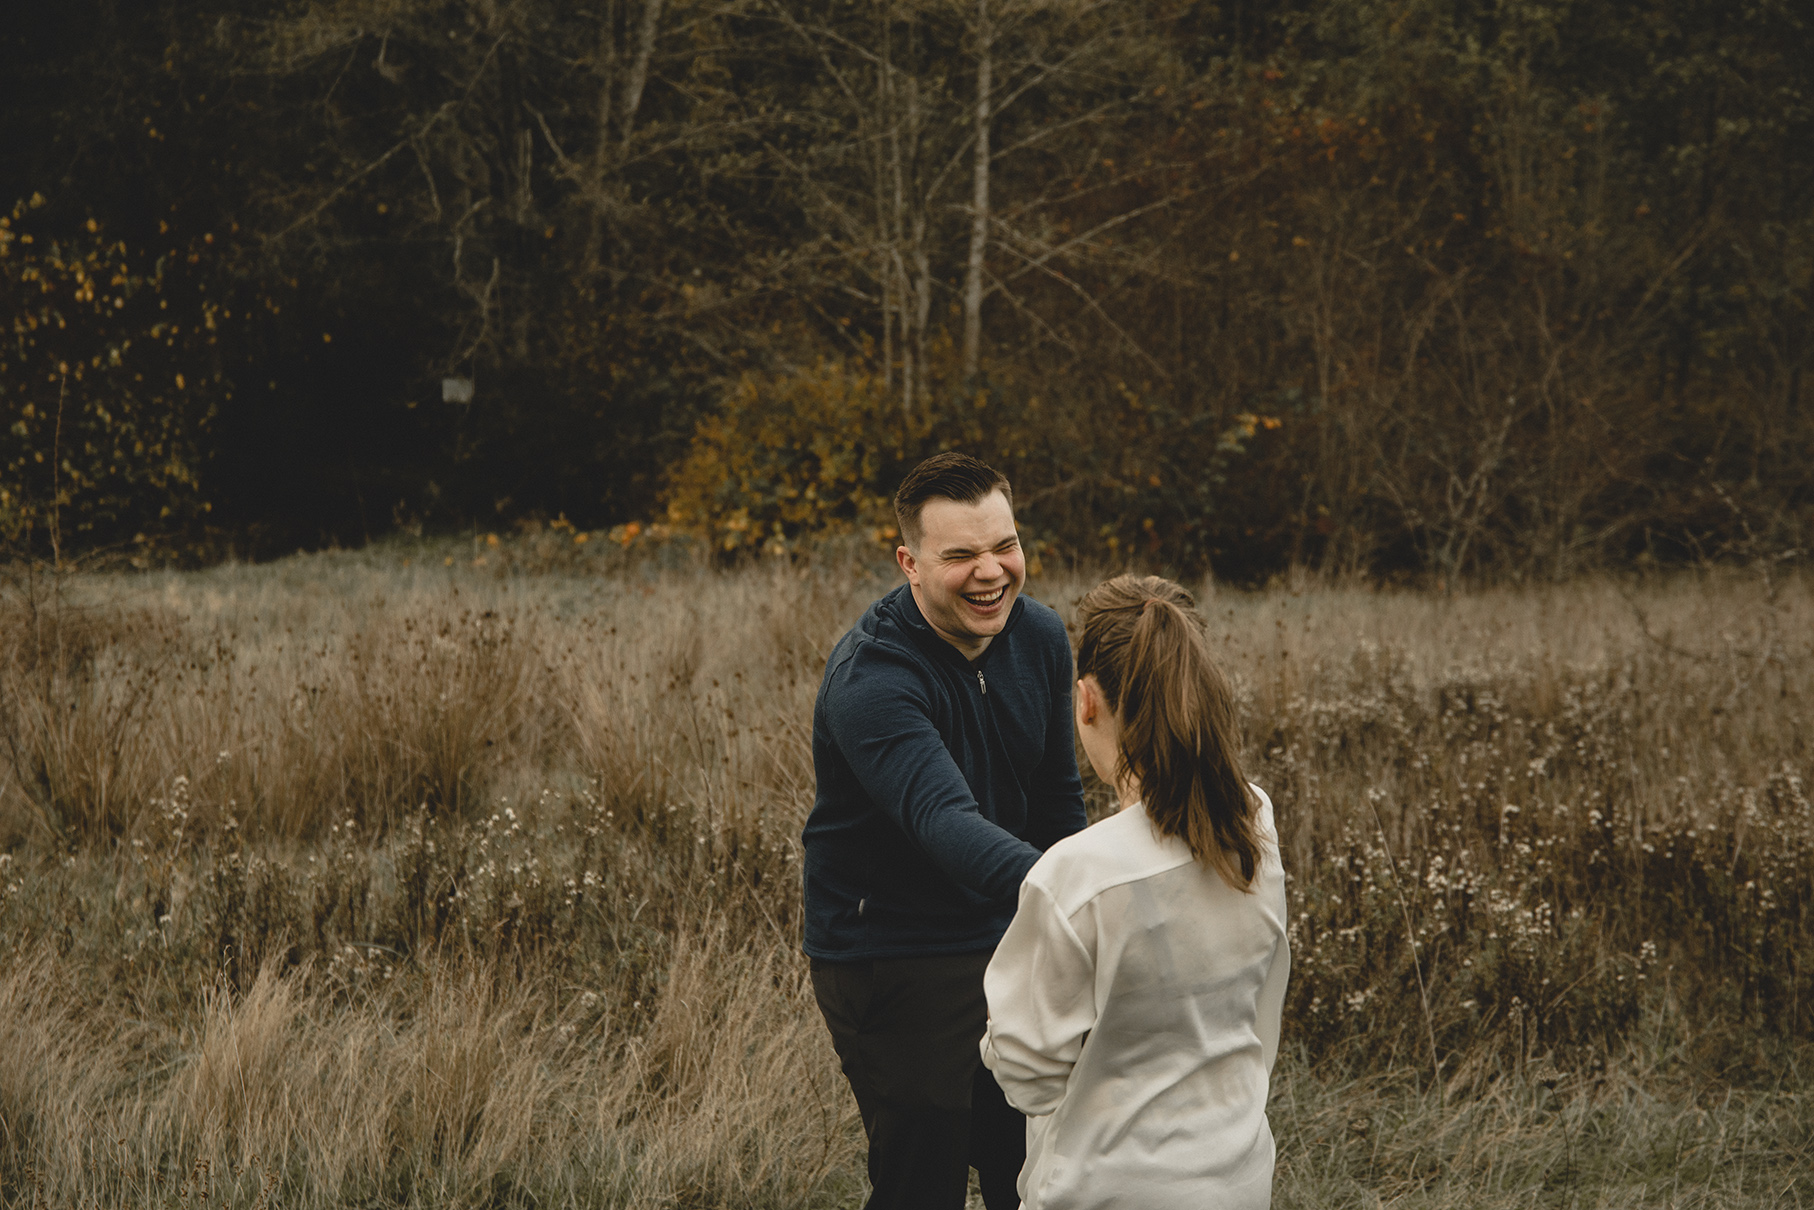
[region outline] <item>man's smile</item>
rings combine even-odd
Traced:
[[[1000,604],[1004,598],[1009,585],[1003,585],[991,590],[984,592],[961,594],[968,603],[977,609],[984,610],[992,609]]]

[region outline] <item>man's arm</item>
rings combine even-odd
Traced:
[[[825,706],[825,720],[841,753],[869,797],[941,869],[960,884],[994,900],[1012,899],[1040,851],[982,816],[973,793],[932,720],[927,690],[917,672],[879,652],[870,654],[862,683],[853,683],[846,667],[832,684]]]

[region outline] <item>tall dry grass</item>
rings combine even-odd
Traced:
[[[0,947],[0,1202],[372,1205],[835,1206],[860,1197],[860,1135],[799,959],[798,829],[811,800],[809,709],[828,647],[889,579],[857,562],[721,573],[640,565],[595,578],[368,551],[179,575],[79,579],[33,595],[11,592],[0,637]],[[1281,1205],[1407,1203],[1798,1204],[1814,1117],[1801,1085],[1814,1017],[1814,827],[1806,788],[1814,601],[1804,585],[1732,577],[1484,591],[1441,597],[1312,583],[1259,594],[1206,591],[1203,605],[1243,703],[1250,772],[1277,801],[1292,881],[1294,976],[1274,1115]],[[1065,610],[1089,584],[1078,577],[1035,580],[1032,592]]]

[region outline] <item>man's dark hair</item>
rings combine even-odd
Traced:
[[[1012,508],[1012,491],[1007,477],[977,459],[959,452],[944,452],[925,459],[906,476],[896,493],[894,506],[902,541],[916,552],[923,535],[920,516],[927,501],[937,498],[967,504],[979,501],[999,490]]]

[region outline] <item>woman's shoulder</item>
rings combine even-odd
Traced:
[[[1118,812],[1052,845],[1033,866],[1026,879],[1043,890],[1067,916],[1110,888],[1156,875],[1194,860],[1183,842],[1157,833],[1144,809],[1137,805]]]
[[[1247,784],[1255,799],[1256,815],[1262,831],[1276,843],[1277,837],[1272,800],[1265,790],[1256,783],[1250,781]]]
[[[1036,886],[1068,916],[1105,891],[1192,863],[1195,857],[1180,838],[1158,834],[1144,808],[1137,806],[1119,811],[1052,845],[1027,874],[1027,881]],[[1264,851],[1263,866],[1278,867],[1280,847],[1271,798],[1259,785],[1250,782]]]
[[[1281,846],[1280,837],[1276,822],[1273,802],[1265,790],[1250,781],[1248,785],[1255,798],[1256,812],[1256,820],[1260,836],[1264,844],[1270,848],[1276,856]]]

